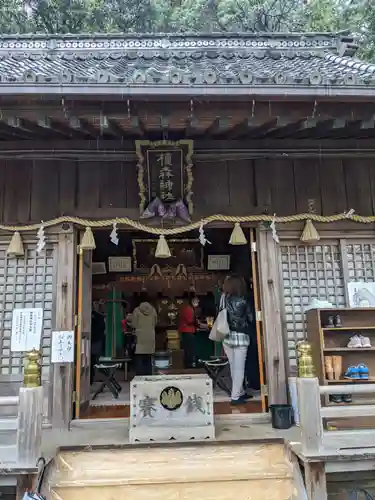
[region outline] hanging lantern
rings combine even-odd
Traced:
[[[245,245],[247,244],[247,240],[243,231],[239,223],[237,222],[236,222],[229,241],[229,244],[232,245],[238,246],[239,245]]]
[[[86,227],[84,235],[83,235],[80,247],[83,250],[94,250],[96,247],[95,241],[93,233],[91,229],[91,227]]]
[[[164,235],[160,235],[159,238],[156,249],[155,254],[155,258],[169,258],[171,257],[171,253],[167,242]]]
[[[320,240],[320,236],[315,227],[313,224],[312,219],[311,221],[310,219],[306,221],[304,229],[301,236],[300,240],[305,243],[311,243],[316,242]]]
[[[13,257],[24,256],[25,253],[24,250],[22,239],[20,233],[21,232],[16,231],[13,235],[10,242],[8,247],[6,253],[8,256]]]

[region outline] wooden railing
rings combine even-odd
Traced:
[[[297,378],[298,407],[300,416],[301,438],[301,451],[306,456],[313,456],[325,451],[356,448],[375,448],[375,430],[358,430],[326,431],[323,427],[323,419],[334,419],[364,417],[375,417],[375,404],[363,405],[352,404],[344,406],[339,405],[321,406],[321,396],[325,396],[337,394],[375,394],[375,386],[371,384],[355,384],[351,383],[325,386],[319,386],[318,378]]]
[[[4,457],[10,461],[10,464],[6,464],[9,469],[14,462],[14,468],[21,469],[35,468],[38,459],[41,453],[43,412],[43,388],[39,387],[27,388],[21,387],[18,396],[0,397],[0,407],[10,407],[18,406],[17,418],[2,419],[2,430],[7,432],[7,421],[9,421],[9,430],[16,430],[15,454],[9,451],[9,456]],[[8,448],[4,447],[5,455]],[[1,441],[0,443],[0,452],[1,450]]]

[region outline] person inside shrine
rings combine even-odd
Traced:
[[[229,363],[232,381],[231,405],[244,404],[249,397],[244,391],[245,366],[248,350],[250,343],[251,324],[253,323],[253,318],[249,301],[247,297],[245,280],[239,274],[231,274],[225,280],[223,285],[224,299],[230,333],[223,341],[223,347]]]
[[[136,338],[135,355],[135,367],[136,375],[145,376],[152,374],[152,356],[155,352],[155,328],[157,324],[158,317],[155,309],[150,302],[150,301],[146,292],[141,292],[140,297],[140,302],[139,306],[135,308],[132,315],[131,323]]]
[[[196,309],[199,305],[199,301],[194,292],[185,292],[183,298],[184,302],[181,308],[179,316],[179,330],[181,341],[181,346],[184,352],[184,368],[192,368],[196,366],[196,340],[197,324]]]

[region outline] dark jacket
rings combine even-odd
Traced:
[[[231,296],[226,296],[225,303],[227,311],[227,318],[230,330],[236,332],[240,333],[244,333],[250,335],[251,331],[251,324],[253,320],[251,310],[250,304],[245,297]]]

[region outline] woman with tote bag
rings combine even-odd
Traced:
[[[231,404],[236,405],[244,404],[248,398],[243,388],[244,384],[245,366],[248,347],[250,344],[250,337],[252,317],[251,309],[246,297],[246,287],[244,279],[238,275],[234,274],[227,277],[224,282],[223,291],[224,292],[221,303],[221,309],[212,329],[210,336],[211,340],[222,341],[224,350],[229,362],[232,381]]]

